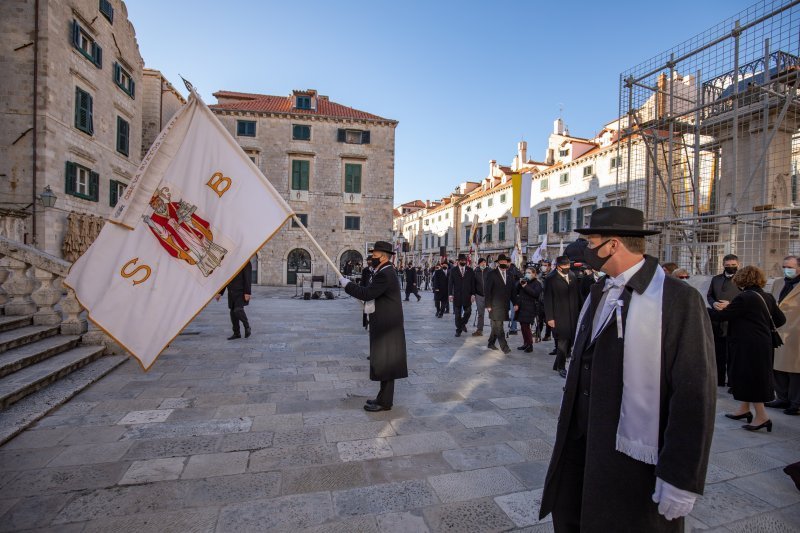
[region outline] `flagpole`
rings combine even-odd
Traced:
[[[322,256],[340,277],[342,275],[339,268],[335,264],[328,256],[313,236],[297,216],[293,212],[292,217],[298,226],[299,225],[309,238],[316,247]]]

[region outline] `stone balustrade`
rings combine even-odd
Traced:
[[[84,310],[78,301],[73,290],[62,284],[68,273],[71,263],[19,242],[0,237],[0,304],[6,316],[33,316],[33,325],[52,326],[58,325],[62,334],[69,335],[82,335],[83,344],[104,344],[110,353],[121,353],[122,351],[111,339],[95,326],[87,321]]]

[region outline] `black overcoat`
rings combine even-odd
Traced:
[[[251,295],[252,273],[252,266],[249,260],[237,274],[219,294],[223,295],[227,289],[228,295],[228,305],[230,309],[240,308],[250,303],[244,300],[244,294]]]
[[[535,279],[526,283],[523,288],[521,279],[516,285],[517,303],[520,307],[515,314],[515,318],[518,322],[532,324],[539,313],[540,297],[543,290],[542,285]]]
[[[708,309],[711,320],[728,322],[728,346],[730,361],[728,370],[734,400],[745,402],[768,402],[774,399],[772,380],[774,349],[772,344],[770,314],[776,327],[781,327],[786,321],[785,316],[776,303],[772,295],[756,287],[751,287],[736,295],[725,310]]]
[[[370,286],[362,287],[354,283],[348,283],[344,290],[350,295],[362,301],[375,300],[375,312],[369,316],[370,354],[370,380],[380,381],[404,378],[408,377],[406,344],[402,303],[398,278],[393,266],[387,263],[374,274]]]
[[[540,513],[542,518],[552,511],[563,464],[562,459],[568,431],[577,411],[578,383],[584,354],[592,350],[589,404],[582,506],[581,532],[683,532],[683,519],[668,521],[659,513],[651,498],[658,477],[676,487],[699,494],[703,493],[714,424],[716,397],[716,372],[713,340],[710,323],[702,297],[698,291],[676,278],[667,276],[664,282],[662,314],[661,402],[652,412],[660,415],[658,464],[654,466],[635,460],[616,450],[616,433],[619,421],[623,384],[624,339],[618,339],[614,316],[594,341],[590,340],[594,313],[602,294],[603,284],[595,284],[591,290],[589,309],[585,314],[576,339],[563,396],[553,452],[545,483]],[[627,322],[627,312],[633,290],[640,294],[646,290],[659,266],[656,259],[646,255],[646,262],[626,285],[621,297],[623,301],[623,322]]]
[[[723,273],[713,276],[706,295],[707,300],[712,309],[714,303],[719,300],[726,300],[730,303],[740,293],[740,289],[732,282],[732,277],[728,277]],[[727,336],[728,324],[724,321],[716,319],[712,319],[712,327],[715,335],[720,336]]]
[[[448,284],[446,272],[440,269],[441,270],[435,270],[432,277],[432,288],[434,292],[434,299],[437,301],[446,301],[448,298]]]
[[[485,308],[491,308],[489,315],[490,320],[500,320],[505,321],[509,320],[509,307],[511,303],[516,304],[517,300],[515,289],[515,282],[512,276],[506,274],[506,283],[504,284],[499,269],[493,269],[486,278],[485,297]]]
[[[492,270],[488,268],[481,269],[479,266],[478,268],[474,269],[475,289],[475,294],[478,296],[485,296],[485,290],[486,280],[491,272]]]
[[[448,294],[453,297],[453,302],[455,306],[467,306],[471,305],[471,298],[475,293],[475,282],[473,270],[468,266],[464,266],[464,276],[461,275],[460,266],[457,265],[449,270],[448,281]]]
[[[413,286],[417,284],[417,272],[416,268],[407,268],[405,272],[406,289],[411,290]]]
[[[558,271],[554,270],[546,278],[544,297],[544,308],[547,321],[554,320],[555,324],[554,332],[559,339],[574,339],[576,326],[581,307],[580,284],[574,273],[568,272],[569,282],[568,284]]]

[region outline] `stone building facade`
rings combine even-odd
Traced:
[[[104,217],[109,214],[117,196],[133,175],[141,159],[142,100],[137,89],[141,86],[143,62],[125,4],[120,0],[41,0],[36,14],[34,0],[8,0],[0,3],[0,24],[3,53],[0,65],[4,74],[0,79],[0,109],[4,122],[0,140],[0,202],[3,208],[26,215],[23,239],[56,256],[61,256],[69,212]],[[46,208],[34,200],[47,187],[58,197],[54,207]],[[34,115],[34,94],[37,108]]]
[[[143,109],[141,156],[143,157],[152,145],[159,133],[179,109],[185,104],[186,100],[164,76],[161,72],[155,69],[144,68],[142,80],[142,101]]]
[[[397,122],[335,103],[313,89],[279,96],[221,91],[215,93],[217,104],[209,106],[276,189],[287,201],[331,259],[342,269],[346,261],[362,262],[368,247],[377,240],[390,240],[392,235],[395,138]],[[338,276],[317,251],[301,228],[290,220],[260,251],[257,258],[257,281],[262,285],[295,285],[302,277],[322,276],[326,284],[336,284]]]

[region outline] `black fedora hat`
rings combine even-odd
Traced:
[[[387,253],[392,255],[395,253],[390,243],[385,241],[376,241],[372,247],[368,250],[369,252],[378,251]]]
[[[467,258],[466,254],[459,254],[458,256],[458,260],[461,261],[466,261],[467,259]]]
[[[598,209],[592,212],[589,227],[574,229],[577,233],[585,235],[595,234],[606,235],[631,236],[645,236],[659,234],[659,230],[648,230],[644,229],[644,217],[643,212],[637,209],[620,206],[611,206]]]

